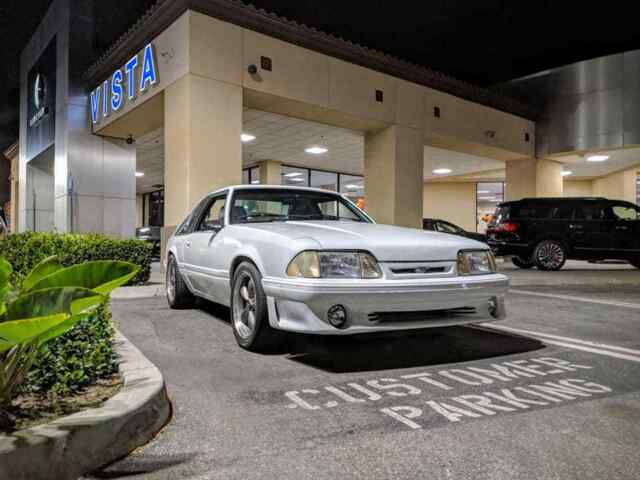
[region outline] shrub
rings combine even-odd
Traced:
[[[100,234],[66,234],[31,232],[27,232],[8,236],[0,239],[0,256],[4,257],[12,266],[14,271],[14,281],[20,281],[34,266],[47,257],[56,256],[64,267],[95,260],[116,260],[130,262],[140,267],[139,273],[130,281],[128,285],[136,285],[148,282],[152,257],[152,246],[146,242],[134,239],[128,240],[113,239]]]

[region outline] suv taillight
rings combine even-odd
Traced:
[[[494,232],[498,233],[502,232],[511,233],[515,233],[518,229],[519,225],[517,223],[513,222],[503,222],[505,223],[501,223],[494,225],[496,226],[491,227],[491,231]]]

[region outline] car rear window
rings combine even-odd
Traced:
[[[512,210],[511,206],[506,205],[502,205],[497,207],[492,219],[488,224],[492,226],[509,220],[511,214],[511,210]]]

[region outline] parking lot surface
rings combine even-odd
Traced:
[[[235,344],[226,309],[205,302],[196,310],[170,311],[163,297],[113,301],[113,314],[121,329],[164,373],[175,408],[175,417],[151,444],[98,473],[93,478],[198,479],[317,479],[356,478],[379,479],[557,479],[638,479],[640,474],[640,290],[630,285],[615,288],[572,285],[567,288],[536,286],[514,288],[507,301],[509,320],[480,326],[438,329],[409,333],[348,338],[288,336],[282,352],[266,356],[243,351]]]

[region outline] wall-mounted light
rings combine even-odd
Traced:
[[[433,170],[432,169],[432,173],[437,175],[441,175],[448,174],[452,172],[452,170],[447,168],[438,168]]]
[[[253,135],[246,133],[242,133],[240,137],[241,141],[244,143],[250,142],[256,139],[257,138]]]

